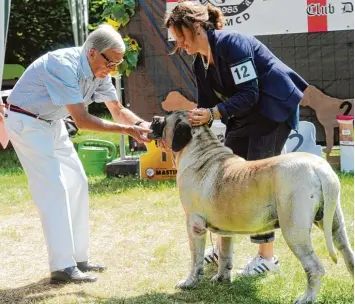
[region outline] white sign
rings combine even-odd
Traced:
[[[300,121],[299,126],[298,132],[292,130],[284,146],[283,153],[298,152],[306,152],[314,154],[322,157],[322,147],[316,144],[316,130],[314,124],[310,122],[304,121]]]
[[[230,30],[236,30],[244,34],[257,35],[285,34],[290,33],[315,32],[321,32],[343,30],[354,29],[354,0],[252,0],[191,0],[191,2],[200,3],[204,5],[211,4],[221,9],[226,19],[224,28]],[[178,0],[166,0],[167,12],[171,11],[178,3]],[[170,33],[169,40],[172,40]]]
[[[253,63],[251,57],[243,62],[240,62],[230,66],[231,72],[233,76],[236,85],[246,82],[250,80],[256,79],[257,77]]]

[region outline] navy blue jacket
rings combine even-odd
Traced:
[[[210,67],[206,72],[200,54],[194,59],[193,70],[196,76],[198,91],[198,107],[207,108],[217,106],[222,116],[222,121],[227,124],[229,120],[242,120],[249,116],[256,111],[270,120],[277,122],[288,122],[291,128],[296,129],[298,125],[298,106],[308,85],[299,75],[279,60],[267,47],[254,37],[243,35],[235,31],[217,30],[209,30],[208,37],[214,62],[216,68]]]

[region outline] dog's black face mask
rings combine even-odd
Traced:
[[[158,116],[154,116],[151,123],[150,128],[153,131],[147,135],[148,138],[154,140],[162,139],[163,131],[166,124],[166,122],[165,117]]]
[[[169,120],[170,116],[175,115],[177,119],[174,122],[175,126],[168,126],[173,128],[173,136],[171,140],[171,148],[174,152],[178,152],[182,150],[190,141],[192,137],[191,130],[191,125],[184,119],[186,114],[184,111],[176,111],[169,114],[165,117],[158,116],[154,116],[151,123],[150,128],[153,132],[148,134],[148,138],[154,140],[162,140],[164,130],[167,124],[167,119]]]

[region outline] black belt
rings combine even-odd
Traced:
[[[38,117],[38,115],[36,115],[21,108],[13,105],[6,104],[5,107],[11,111],[23,114],[40,120],[44,121],[48,123],[52,123],[52,121],[50,120],[48,120]]]

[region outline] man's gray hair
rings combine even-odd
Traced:
[[[93,48],[97,50],[98,52],[102,53],[108,49],[118,49],[121,53],[125,53],[125,45],[121,35],[111,26],[107,24],[102,24],[89,35],[84,44],[83,47],[86,54]]]

